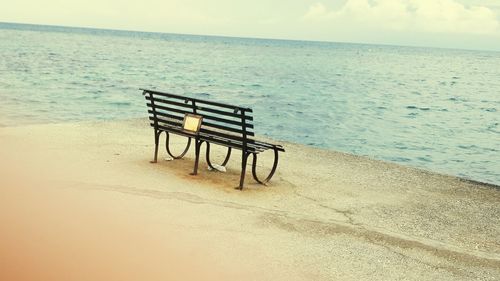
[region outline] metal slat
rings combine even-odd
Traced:
[[[202,126],[202,127],[209,126],[207,127],[212,127],[217,129],[224,130],[236,133],[242,134],[244,132],[240,129],[238,129],[221,125],[216,124],[209,122],[203,121]],[[254,132],[248,131],[245,133],[249,136],[254,136]]]
[[[200,135],[212,135],[223,138],[228,139],[229,139],[241,142],[244,140],[244,137],[230,134],[219,131],[216,131],[204,128],[200,128]],[[174,126],[177,126],[182,129],[182,124],[177,122],[172,122],[172,121],[161,118],[154,119],[156,118],[153,117],[149,117],[149,120],[154,121],[156,120],[157,122],[170,124]],[[253,143],[254,141],[253,139],[249,139],[247,138],[248,143]]]
[[[239,142],[232,140],[227,139],[219,138],[209,135],[199,134],[200,140],[208,141],[215,144],[226,146],[241,150],[243,149],[241,142]],[[188,133],[186,133],[180,129],[175,128],[161,125],[158,125],[158,129],[162,130],[177,134],[188,137],[193,137],[193,135]],[[247,147],[247,150],[258,153],[263,151],[265,150],[261,148],[256,146],[251,145],[251,147]],[[150,123],[151,126],[154,126],[154,123]]]
[[[165,117],[174,119],[178,120],[182,120],[181,121],[185,118],[178,116],[169,114],[162,112],[156,112],[157,115]],[[152,110],[148,110],[148,113],[152,114],[153,112]]]
[[[197,114],[202,115],[205,119],[209,119],[217,122],[230,124],[235,126],[242,127],[242,122],[234,120],[227,119],[209,115],[197,113]],[[183,115],[187,114],[191,114],[194,112],[169,107],[157,105],[155,103],[155,107],[157,110],[159,109],[172,112],[178,113]],[[253,124],[247,124],[246,128],[253,128]],[[219,124],[209,123],[215,126],[216,127],[217,125],[221,126],[225,126]],[[152,109],[152,104],[149,103],[146,105]],[[230,127],[225,127],[228,128],[232,128]]]
[[[203,114],[203,118],[204,118],[219,122],[224,123],[230,124],[243,127],[241,126],[245,125],[242,122],[238,121],[224,119],[222,118],[209,115]],[[193,112],[191,111],[182,110],[168,107],[165,106],[155,105],[155,108],[178,113],[183,114],[193,114]],[[246,124],[245,127],[248,128],[254,128],[253,124]],[[147,106],[153,108],[153,106],[151,103],[147,103]]]
[[[252,121],[253,121],[253,117],[251,116],[242,116],[242,115],[229,112],[226,112],[210,108],[197,106],[198,107],[196,107],[198,111],[203,111],[217,114],[234,117],[241,119],[242,117],[247,120]]]
[[[204,140],[208,141],[212,143],[223,145],[228,145],[226,144],[234,145],[238,147],[238,149],[243,150],[243,144],[240,142],[235,141],[221,138],[218,138],[211,135],[200,135],[202,140]],[[263,148],[256,146],[252,144],[248,144],[246,148],[248,150],[254,152],[261,152],[267,150]]]
[[[280,145],[276,145],[268,143],[267,143],[260,141],[254,141],[255,145],[257,145],[271,149],[277,148],[276,149],[279,151],[285,152],[283,151],[285,151],[283,147]]]
[[[229,116],[241,119],[243,117],[242,114],[237,114],[232,112],[228,112],[211,108],[199,106],[198,105],[194,107],[194,108],[199,111],[204,111],[208,112],[222,115]],[[160,99],[153,97],[153,102],[154,100],[155,104],[162,103],[173,105],[186,108],[193,109],[193,106],[189,104],[161,99]],[[253,120],[253,116],[244,116],[245,119],[248,120],[252,121]],[[146,99],[151,101],[152,99],[146,95]]]
[[[168,97],[176,98],[182,100],[192,100],[196,102],[197,103],[201,103],[206,104],[223,107],[233,109],[237,109],[248,112],[253,112],[252,109],[222,103],[203,100],[197,99],[198,98],[193,98],[177,95],[169,93],[161,92],[153,90],[143,89],[139,89],[142,90],[144,94],[145,93],[150,93]]]
[[[201,134],[206,134],[213,135],[229,139],[237,140],[238,141],[242,141],[243,139],[243,137],[229,134],[212,130],[201,128],[200,131]]]
[[[244,132],[240,129],[238,129],[221,125],[216,124],[203,120],[202,127],[210,127],[221,130],[230,131],[230,132],[242,134]],[[183,117],[178,116],[169,114],[162,112],[158,112],[157,110],[156,115],[183,121]],[[255,136],[254,132],[248,131],[247,130],[247,135],[250,136]],[[153,114],[153,110],[148,110],[148,113]]]

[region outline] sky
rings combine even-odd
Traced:
[[[500,50],[500,0],[210,0],[143,0],[139,1],[117,0],[0,0],[0,22],[11,22],[101,28],[174,33],[286,39],[365,43],[471,49]]]

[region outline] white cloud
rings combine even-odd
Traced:
[[[348,0],[339,10],[329,10],[323,3],[317,3],[309,7],[308,11],[303,17],[303,21],[314,22],[330,22],[350,28],[375,29],[382,29],[386,30],[443,33],[492,34],[498,33],[500,24],[498,18],[494,11],[484,6],[466,6],[454,0]]]

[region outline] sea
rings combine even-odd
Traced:
[[[471,180],[500,185],[500,52],[341,43],[242,38],[139,32],[20,24],[0,23],[0,126],[14,126],[29,124],[141,118],[147,117],[145,101],[139,88],[155,89],[215,101],[250,107],[254,110],[256,135],[388,161]]]

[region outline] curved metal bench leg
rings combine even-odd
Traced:
[[[273,166],[269,174],[264,180],[260,180],[257,175],[256,169],[257,163],[257,155],[258,154],[254,153],[253,154],[252,173],[253,177],[257,182],[261,184],[266,185],[266,183],[270,181],[270,180],[273,176],[277,168],[279,155],[278,154],[278,150],[274,149],[274,161]]]
[[[191,142],[191,138],[189,137],[188,136],[188,141],[186,146],[183,152],[179,155],[178,156],[174,156],[171,152],[169,146],[169,134],[168,132],[164,132],[166,133],[166,141],[165,145],[167,153],[174,159],[179,159],[185,156],[185,155],[188,151],[190,147]]]
[[[198,166],[199,162],[199,157],[201,146],[203,142],[204,141],[196,140],[195,138],[195,160],[194,169],[191,175],[197,175]]]
[[[242,151],[242,166],[241,170],[240,183],[238,189],[242,190],[243,188],[246,171],[246,169],[248,157],[251,154],[248,152]]]
[[[160,136],[163,131],[156,131],[156,129],[154,133],[155,135],[155,146],[154,159],[149,163],[157,163],[158,148],[159,144],[159,140]]]
[[[211,169],[215,169],[212,164],[210,160],[210,143],[208,142],[206,142],[206,160],[208,165]],[[228,147],[228,150],[225,158],[221,165],[221,166],[225,166],[229,160],[231,155],[231,147]]]

